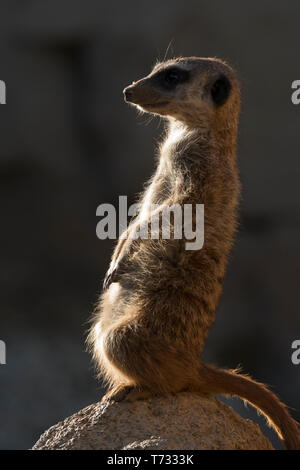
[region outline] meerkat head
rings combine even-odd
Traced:
[[[190,58],[180,58],[157,64],[149,75],[132,84],[124,89],[125,101],[135,105],[143,111],[173,118],[188,124],[198,124],[212,119],[216,116],[224,115],[224,109],[227,115],[229,110],[232,117],[235,110],[238,115],[239,101],[239,85],[233,69],[221,60],[192,57]]]

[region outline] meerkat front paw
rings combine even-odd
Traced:
[[[133,402],[137,400],[141,400],[146,399],[152,396],[151,392],[129,385],[120,385],[115,387],[104,395],[101,402],[109,401],[120,402],[125,401],[129,402]]]
[[[105,292],[107,290],[111,283],[115,281],[116,275],[116,268],[113,269],[108,271],[103,282],[103,291]]]

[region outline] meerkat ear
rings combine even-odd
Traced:
[[[226,76],[222,74],[214,82],[211,88],[211,96],[214,103],[217,107],[218,107],[224,104],[227,100],[230,93],[231,88],[231,84],[229,80]]]

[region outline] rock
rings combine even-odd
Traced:
[[[190,393],[180,393],[180,394],[154,398],[140,401],[115,403],[116,402],[95,403],[85,408],[47,430],[34,445],[33,450],[68,450],[139,450],[143,449],[156,450],[234,449],[273,449],[272,445],[262,434],[259,427],[251,421],[241,418],[237,413],[214,397],[202,396]]]

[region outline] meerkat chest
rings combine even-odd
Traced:
[[[165,162],[171,165],[175,155],[179,152],[184,150],[188,145],[188,134],[185,128],[179,127],[171,130],[168,135],[161,147],[161,157]]]
[[[161,156],[164,161],[166,166],[169,166],[169,173],[171,174],[183,172],[186,174],[190,169],[192,173],[195,170],[197,165],[203,165],[206,167],[211,161],[211,153],[209,150],[207,140],[207,135],[202,135],[195,131],[180,127],[171,131],[161,148]]]
[[[200,157],[199,155],[200,149],[198,143],[198,136],[192,132],[181,126],[171,130],[162,145],[160,151],[160,160],[158,168],[154,178],[144,195],[139,214],[139,218],[140,222],[148,218],[151,213],[156,210],[158,206],[162,205],[168,201],[172,200],[172,195],[180,193],[180,189],[185,187],[185,176],[190,182],[192,173],[197,180],[199,180],[198,176],[199,168],[194,168],[199,166]]]

